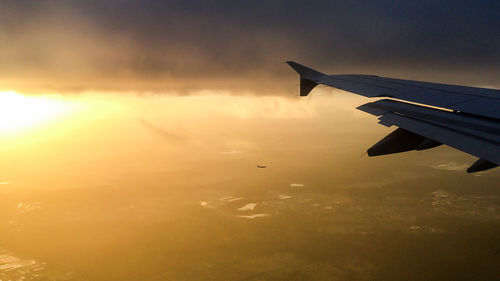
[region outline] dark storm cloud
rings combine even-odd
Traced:
[[[496,1],[296,1],[125,1],[69,1],[13,1],[0,3],[0,40],[7,43],[0,51],[0,74],[18,82],[21,76],[34,81],[80,87],[107,87],[112,89],[121,85],[159,89],[174,87],[186,82],[225,87],[232,81],[259,80],[269,74],[279,77],[290,72],[281,62],[293,59],[329,72],[369,72],[384,75],[425,73],[414,78],[434,78],[436,73],[448,80],[464,79],[468,82],[494,85],[500,73],[500,2]],[[442,72],[455,73],[447,76]]]

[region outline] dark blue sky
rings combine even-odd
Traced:
[[[332,73],[359,72],[423,79],[437,77],[453,82],[464,79],[464,83],[479,83],[497,86],[500,70],[500,1],[229,1],[161,1],[157,0],[137,1],[5,1],[0,4],[0,40],[10,44],[0,52],[0,74],[14,76],[24,74],[28,77],[55,82],[64,76],[78,85],[78,77],[91,79],[95,76],[108,80],[132,79],[146,83],[164,79],[225,79],[232,77],[279,75],[287,73],[281,62],[292,59]]]

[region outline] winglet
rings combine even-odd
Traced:
[[[292,61],[286,61],[300,76],[300,96],[307,96],[312,89],[317,86],[320,79],[325,76],[325,74],[312,69]]]

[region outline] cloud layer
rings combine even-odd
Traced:
[[[165,91],[175,89],[249,87],[267,89],[279,79],[293,75],[282,62],[293,59],[332,73],[370,73],[419,79],[439,79],[444,82],[492,86],[498,86],[500,59],[500,39],[498,35],[500,3],[496,1],[460,3],[453,1],[386,1],[163,1],[156,0],[136,1],[123,0],[106,1],[13,1],[0,4],[0,40],[3,44],[0,53],[0,86],[75,90],[90,89]]]

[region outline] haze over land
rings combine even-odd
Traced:
[[[433,150],[376,158],[360,157],[367,148],[391,130],[377,125],[373,117],[353,109],[363,99],[320,88],[310,99],[295,98],[218,95],[181,97],[163,96],[84,95],[58,98],[73,110],[63,111],[59,118],[19,131],[3,130],[1,142],[0,229],[2,245],[9,254],[25,262],[19,270],[1,271],[6,276],[26,276],[35,280],[207,280],[396,280],[489,279],[499,275],[500,261],[495,252],[500,248],[498,174],[496,169],[473,175],[464,172],[474,158],[444,146]],[[269,168],[257,169],[255,163],[265,163]],[[41,268],[33,274],[25,272],[28,268]]]

